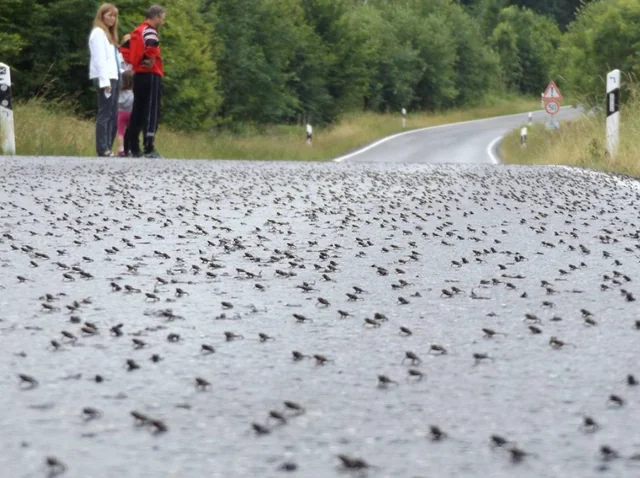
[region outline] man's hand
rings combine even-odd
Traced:
[[[104,88],[105,92],[107,93],[111,93],[111,86],[108,86]]]
[[[150,68],[154,65],[155,61],[155,58],[145,58],[142,62],[142,66],[144,66],[146,68]]]

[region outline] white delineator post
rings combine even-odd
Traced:
[[[404,129],[406,126],[406,116],[407,112],[405,108],[402,108],[401,113],[402,111],[402,128]]]
[[[528,115],[528,123],[531,124],[532,124],[533,121],[532,112],[529,112]]]
[[[607,74],[607,105],[606,109],[607,113],[606,124],[606,150],[610,158],[615,159],[618,150],[619,140],[619,124],[620,120],[619,116],[620,84],[620,70],[616,69]]]
[[[521,128],[520,141],[521,139],[520,143],[522,148],[526,147],[527,139],[527,128],[526,126]]]
[[[312,139],[313,129],[311,125],[307,123],[306,128],[307,144],[312,144]]]
[[[5,155],[15,155],[15,139],[14,122],[11,95],[11,84],[10,69],[8,65],[0,62],[0,137],[3,139],[0,148]]]

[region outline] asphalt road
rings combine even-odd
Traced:
[[[496,478],[635,477],[640,473],[640,369],[640,319],[635,299],[640,296],[640,187],[636,181],[571,168],[468,165],[171,161],[64,158],[0,159],[0,477],[212,477],[331,476]]]
[[[334,161],[400,163],[408,163],[497,164],[499,160],[495,148],[500,138],[509,132],[528,124],[528,113],[519,114],[445,125],[409,131],[383,139],[363,148],[335,159]],[[565,107],[555,116],[558,121],[572,120],[583,114],[582,108]],[[548,115],[543,111],[536,111],[531,115],[534,123],[547,121]]]

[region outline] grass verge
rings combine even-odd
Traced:
[[[605,113],[589,114],[580,119],[569,122],[562,122],[559,130],[546,130],[544,125],[536,125],[528,128],[528,139],[526,148],[520,148],[520,133],[518,129],[505,136],[500,146],[500,156],[505,163],[514,164],[542,164],[575,166],[616,173],[640,178],[640,87],[631,87],[629,101],[620,107],[620,140],[618,155],[613,159],[606,154],[606,120]]]
[[[157,148],[166,158],[215,159],[279,159],[302,160],[328,160],[388,135],[403,131],[400,115],[365,113],[346,114],[337,124],[324,128],[314,128],[314,140],[312,146],[306,144],[304,126],[272,126],[261,132],[246,127],[244,134],[218,133],[185,133],[173,131],[161,126],[158,133]],[[15,105],[16,150],[19,155],[94,156],[94,122],[75,118],[63,104],[45,104],[40,98]],[[539,100],[518,97],[510,97],[488,101],[486,105],[467,109],[453,110],[440,113],[409,113],[405,130],[450,123],[530,111],[539,108]]]

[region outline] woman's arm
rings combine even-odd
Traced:
[[[94,28],[90,35],[89,44],[92,59],[95,60],[95,65],[97,69],[99,88],[107,88],[107,91],[110,91],[110,79],[107,70],[108,61],[107,56],[107,49],[110,45],[103,30],[99,28]]]

